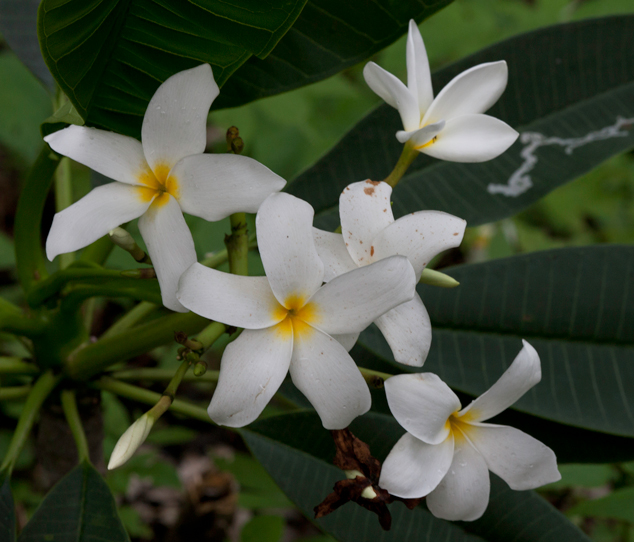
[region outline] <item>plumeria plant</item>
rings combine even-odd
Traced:
[[[0,300],[0,329],[9,338],[0,358],[0,400],[21,400],[18,419],[0,466],[0,540],[18,540],[10,479],[27,441],[51,410],[61,408],[65,438],[74,442],[72,463],[19,533],[19,540],[130,540],[103,475],[131,464],[156,426],[190,418],[201,433],[217,425],[237,434],[297,507],[326,533],[341,541],[381,540],[408,541],[588,540],[585,534],[545,499],[530,490],[561,480],[558,462],[614,462],[634,459],[632,248],[628,246],[566,248],[469,264],[459,261],[466,228],[510,217],[558,186],[634,145],[634,65],[630,57],[592,64],[593,43],[620,43],[634,31],[633,16],[564,24],[512,38],[441,70],[433,79],[419,23],[450,2],[352,3],[345,9],[327,2],[276,1],[251,9],[243,2],[230,6],[210,0],[148,4],[116,2],[87,9],[81,1],[41,0],[36,31],[46,67],[38,60],[31,68],[53,78],[58,110],[42,124],[42,148],[23,185],[15,219],[15,264],[22,295]],[[366,84],[383,102],[312,166],[289,180],[248,155],[263,135],[226,125],[226,153],[210,144],[209,109],[226,109],[303,86],[361,62]],[[104,463],[102,433],[90,430],[103,399],[115,395],[147,410],[124,430]],[[404,35],[403,80],[368,59]],[[202,244],[187,215],[198,219],[197,228],[227,228],[224,248]],[[96,172],[92,189],[78,198],[70,160]],[[95,326],[95,314],[121,297],[126,308]],[[57,208],[50,227],[46,223],[47,197],[52,184]],[[565,88],[549,80],[556,65],[569,79]],[[152,351],[169,351],[161,368],[153,366]],[[183,382],[203,384],[190,396]],[[128,363],[145,355],[145,365]]]

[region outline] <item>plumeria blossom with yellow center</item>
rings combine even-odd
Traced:
[[[228,154],[219,155],[203,154],[206,144],[206,122],[209,108],[219,92],[209,64],[177,73],[161,84],[148,105],[142,124],[142,142],[130,137],[94,128],[71,126],[46,137],[45,141],[57,152],[71,158],[116,181],[93,189],[89,194],[55,216],[46,244],[47,257],[51,260],[59,254],[78,250],[90,244],[120,225],[139,217],[139,228],[158,276],[164,305],[175,311],[186,311],[175,297],[178,279],[183,271],[196,261],[194,242],[183,216],[184,212],[212,221],[218,221],[236,212],[255,212],[267,196],[282,189],[286,182],[261,164],[250,158]]]
[[[392,189],[387,183],[368,180],[351,184],[345,188],[339,199],[342,234],[313,230],[318,253],[325,265],[325,281],[356,268],[365,266],[394,255],[405,255],[412,264],[418,281],[426,266],[434,256],[443,251],[461,244],[466,225],[465,220],[440,211],[419,211],[394,220],[390,202]],[[395,360],[408,365],[422,366],[427,356],[431,343],[431,326],[428,314],[420,297],[417,293],[412,300],[397,307],[376,319],[375,323],[383,334],[392,350]]]
[[[380,315],[414,296],[415,272],[406,257],[396,256],[342,275],[323,285],[324,267],[315,248],[312,231],[313,209],[309,204],[288,194],[280,193],[269,196],[261,206],[256,218],[257,239],[266,277],[244,277],[221,272],[196,263],[181,276],[177,297],[184,306],[207,318],[244,329],[241,335],[226,348],[222,358],[218,384],[208,410],[210,416],[216,423],[233,427],[241,427],[255,420],[277,390],[289,371],[293,382],[313,405],[326,429],[341,429],[370,408],[371,397],[364,379],[344,346],[348,337],[361,331]]]
[[[439,377],[430,373],[399,375],[386,379],[385,388],[390,410],[396,419],[407,431],[390,452],[383,464],[379,485],[394,495],[405,498],[419,498],[425,496],[428,508],[435,516],[443,519],[470,521],[481,517],[488,504],[490,487],[489,470],[503,479],[514,490],[532,489],[561,479],[554,452],[542,443],[525,433],[512,427],[482,422],[495,416],[514,403],[541,379],[540,361],[537,352],[528,342],[523,341],[523,347],[511,365],[491,388],[463,409],[457,396]]]
[[[499,119],[484,114],[499,98],[507,85],[508,71],[506,62],[502,61],[481,64],[464,71],[449,82],[434,99],[429,64],[423,40],[415,21],[411,20],[407,40],[407,85],[371,61],[364,67],[364,77],[370,88],[388,104],[397,109],[401,117],[404,129],[395,135],[401,143],[408,143],[421,152],[439,159],[458,162],[482,162],[497,157],[513,144],[519,135],[515,130]]]

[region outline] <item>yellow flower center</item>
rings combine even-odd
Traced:
[[[158,164],[153,171],[149,167],[137,176],[137,180],[144,186],[138,187],[139,196],[142,201],[147,202],[152,201],[152,206],[162,206],[168,203],[170,195],[177,199],[179,196],[179,190],[178,181],[175,176],[169,174],[170,170],[169,166],[162,164]]]
[[[282,319],[276,327],[278,331],[286,340],[293,336],[296,338],[300,335],[305,337],[313,331],[311,324],[317,323],[319,319],[317,307],[315,303],[305,302],[305,297],[294,294],[288,296],[283,305],[278,303],[273,310],[275,319]]]
[[[460,411],[458,410],[450,415],[445,426],[453,436],[456,441],[464,439],[467,434],[475,428],[467,421],[472,418],[471,411],[469,411],[463,416],[459,418],[456,414]]]
[[[434,136],[431,140],[426,143],[422,145],[417,146],[413,147],[417,150],[419,150],[430,146],[434,143],[436,142],[438,136]]]

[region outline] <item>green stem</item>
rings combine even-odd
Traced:
[[[78,410],[75,392],[74,390],[67,389],[62,391],[61,396],[61,401],[63,410],[77,447],[79,462],[90,461],[90,457],[88,443],[84,431],[80,415]]]
[[[63,298],[62,306],[68,311],[75,311],[85,300],[95,297],[123,297],[146,301],[153,304],[158,304],[162,303],[159,290],[142,289],[138,287],[138,281],[143,279],[120,277],[116,283],[106,284],[84,284],[76,286]]]
[[[401,155],[397,163],[392,171],[383,181],[390,185],[393,189],[397,185],[400,180],[419,153],[414,147],[408,144],[405,144]]]
[[[55,173],[55,195],[56,211],[59,213],[74,203],[73,196],[71,172],[71,165],[70,161],[67,157],[63,157],[60,161],[59,166]],[[59,263],[60,269],[64,269],[70,265],[75,259],[75,253],[70,253],[60,254],[59,259]]]
[[[227,247],[230,271],[231,273],[244,276],[248,276],[248,257],[249,243],[246,217],[246,213],[233,213],[230,218],[232,233],[224,239]]]
[[[174,375],[173,371],[168,369],[152,368],[142,368],[140,369],[132,369],[116,371],[108,375],[116,379],[127,381],[169,381]],[[219,371],[208,370],[203,376],[196,376],[192,373],[187,373],[183,376],[182,381],[187,382],[198,382],[215,383],[218,381]]]
[[[114,245],[107,234],[105,236],[99,239],[84,249],[81,254],[79,260],[85,262],[95,263],[102,266],[105,263],[114,247]]]
[[[122,382],[109,377],[103,377],[93,384],[99,389],[113,393],[117,395],[143,403],[151,405],[157,404],[163,396],[161,394],[147,390],[143,388]],[[211,424],[213,423],[209,417],[205,408],[200,407],[185,401],[176,399],[172,402],[171,411]]]
[[[227,329],[225,325],[217,322],[213,322],[208,326],[206,327],[196,335],[196,340],[202,344],[205,350],[209,348],[215,341],[219,339],[226,330]]]
[[[4,388],[0,388],[0,401],[5,401],[17,399],[27,396],[30,392],[32,388],[29,384],[24,386],[20,386]]]
[[[0,374],[37,374],[41,371],[33,364],[24,362],[21,358],[15,357],[0,357]]]
[[[199,331],[210,322],[206,319],[191,312],[189,313],[174,313],[106,338],[102,338],[96,342],[79,349],[70,356],[66,363],[66,372],[70,377],[80,380],[89,379],[111,365],[145,353],[152,349],[172,341],[175,331],[182,331],[188,334],[193,334]]]
[[[135,325],[140,321],[159,308],[158,304],[151,303],[146,301],[142,301],[133,308],[112,325],[101,337],[103,339],[112,337],[123,331],[133,327]]]
[[[16,263],[18,278],[23,288],[27,293],[31,288],[33,283],[43,279],[48,275],[43,252],[40,231],[43,211],[55,171],[61,159],[46,145],[41,151],[26,177],[17,207],[14,226],[15,230]]]
[[[36,307],[40,305],[63,289],[69,282],[77,280],[101,281],[124,278],[123,271],[100,268],[86,267],[74,267],[61,270],[35,285],[29,293],[27,297],[27,301],[31,307]]]
[[[228,251],[225,247],[225,249],[212,254],[208,257],[204,259],[200,262],[204,266],[212,268],[216,268],[224,263],[228,260]],[[255,236],[248,236],[248,250],[251,250],[257,248],[257,241]]]
[[[41,375],[32,388],[22,409],[18,423],[14,433],[8,450],[0,467],[0,472],[4,472],[11,473],[19,455],[34,424],[36,416],[44,401],[56,386],[61,377],[49,370]]]
[[[0,329],[14,334],[32,337],[41,334],[44,328],[44,324],[41,320],[27,316],[17,307],[8,301],[0,297]]]
[[[172,402],[173,402],[176,392],[179,386],[190,366],[191,362],[186,359],[181,363],[176,372],[171,379],[164,391],[163,395],[169,397]]]
[[[389,378],[393,376],[393,375],[361,367],[358,367],[361,373],[367,384],[371,387],[376,389],[380,389],[384,387],[384,381]]]

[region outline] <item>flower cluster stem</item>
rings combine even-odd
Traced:
[[[393,189],[396,186],[407,170],[419,153],[412,145],[405,144],[402,153],[393,170],[383,181],[390,185]]]
[[[158,309],[158,305],[146,301],[142,301],[133,308],[116,322],[102,335],[102,339],[110,338],[122,332],[135,326],[138,322],[142,320]]]
[[[74,390],[67,389],[62,391],[61,396],[62,407],[68,424],[71,430],[74,439],[76,443],[79,461],[81,462],[90,460],[89,449],[87,441],[78,409],[75,392]]]
[[[33,386],[22,409],[17,425],[10,444],[0,468],[0,472],[10,474],[12,471],[20,453],[33,426],[38,412],[45,400],[55,387],[61,378],[61,376],[55,374],[50,370],[40,376]]]
[[[232,234],[225,237],[225,243],[227,248],[230,271],[231,273],[244,276],[248,276],[248,256],[249,244],[246,217],[246,213],[235,213],[230,216]]]
[[[173,371],[168,369],[152,368],[142,368],[138,369],[131,369],[116,371],[109,375],[116,379],[126,381],[168,381],[172,379],[174,375]],[[215,383],[218,381],[219,371],[209,370],[203,376],[197,376],[192,373],[187,373],[183,375],[182,382],[200,382]]]
[[[196,340],[203,345],[203,349],[207,349],[215,343],[216,339],[217,341],[227,329],[225,325],[218,322],[213,322],[196,335]]]
[[[97,388],[130,399],[143,403],[151,405],[156,405],[163,396],[161,394],[136,386],[107,377],[103,377],[94,383]],[[197,406],[185,401],[175,399],[171,404],[171,410],[175,412],[197,420],[212,424],[212,422],[204,408]]]
[[[29,337],[33,337],[39,334],[43,331],[43,322],[39,319],[28,317],[17,307],[8,301],[0,298],[0,330],[15,334]]]
[[[393,375],[361,367],[358,367],[361,373],[367,384],[371,387],[376,389],[380,389],[384,387],[384,381],[389,378]]]
[[[56,211],[59,213],[68,207],[73,204],[73,195],[70,158],[64,157],[60,161],[59,166],[55,173],[55,197]],[[65,269],[75,260],[75,256],[74,252],[59,254],[59,263],[60,269]]]

